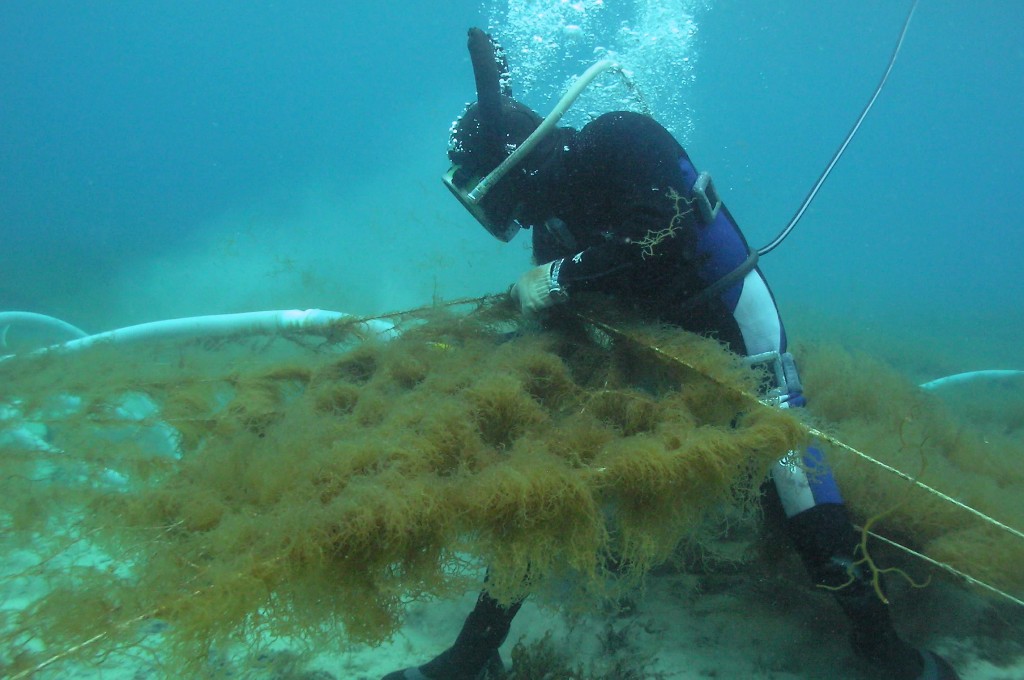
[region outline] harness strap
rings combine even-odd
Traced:
[[[684,301],[681,306],[682,311],[687,311],[707,302],[734,284],[739,282],[751,271],[756,267],[759,256],[757,251],[750,250],[747,258],[739,266],[704,289]]]

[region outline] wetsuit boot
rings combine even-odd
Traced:
[[[507,607],[501,605],[485,591],[480,594],[475,607],[466,620],[454,644],[435,658],[423,665],[390,673],[381,680],[495,680],[506,676],[498,650],[507,637],[513,619],[523,602],[516,602]]]
[[[943,658],[931,651],[917,649],[901,639],[894,628],[889,609],[876,590],[866,565],[856,564],[855,549],[861,538],[850,522],[845,506],[837,504],[822,504],[795,515],[787,520],[787,529],[814,582],[830,590],[851,623],[851,645],[857,655],[873,664],[880,672],[879,677],[888,680],[959,680],[959,676]]]

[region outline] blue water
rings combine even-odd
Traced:
[[[452,298],[502,290],[530,263],[527,238],[502,247],[478,228],[441,186],[448,126],[474,94],[464,30],[489,23],[510,41],[521,29],[504,3],[460,0],[445,2],[203,2],[91,3],[7,1],[0,6],[0,308],[50,313],[92,331],[170,317],[288,307],[319,307],[363,314],[419,306],[436,297]],[[762,263],[788,320],[802,332],[945,343],[949,369],[1024,367],[1016,341],[1022,329],[1020,181],[1024,180],[1024,49],[1019,40],[1024,4],[1011,0],[964,2],[922,0],[889,83],[859,135],[795,233]],[[689,66],[654,85],[655,113],[671,120],[700,168],[709,170],[754,246],[766,242],[785,224],[874,89],[889,56],[910,2],[631,2],[607,0],[603,9],[582,1],[584,30],[547,36],[578,61],[561,65],[570,74],[599,47],[622,50],[621,22],[637,27],[642,6],[692,10],[693,39],[665,48],[666,40],[631,55],[650,76],[658,63]],[[553,67],[521,94],[542,111],[565,84]],[[565,11],[566,4],[551,0],[535,4]]]

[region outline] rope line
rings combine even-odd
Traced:
[[[937,560],[872,531],[868,531],[869,535],[889,545],[904,551],[909,554],[948,572],[972,584],[988,590],[1020,606],[1024,606],[1024,601],[989,584],[965,573],[948,564]],[[862,527],[854,526],[858,530],[862,530]]]
[[[812,427],[807,427],[807,431],[812,435],[820,438],[835,446],[854,454],[873,463],[878,466],[912,483],[918,487],[937,496],[942,499],[1011,534],[1024,540],[1024,533],[999,521],[968,505],[932,487],[921,482],[907,474],[849,445],[822,431]]]
[[[943,500],[1016,537],[1024,540],[1024,532],[1009,526],[958,500],[863,452],[827,433],[806,424],[800,424],[808,434],[821,439],[841,449],[860,457],[938,497]],[[699,374],[715,384],[760,407],[770,406],[755,395],[735,388],[705,373],[689,362],[656,346],[649,344],[622,330],[581,313],[576,313],[579,318],[607,333],[647,349],[658,356]],[[1020,606],[1024,606],[1024,601],[987,583],[958,570],[951,565],[936,560],[873,532],[868,533],[873,536],[952,574],[994,593]]]

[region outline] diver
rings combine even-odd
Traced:
[[[452,164],[444,183],[492,235],[507,243],[521,228],[532,229],[534,266],[510,288],[510,295],[528,316],[558,305],[570,305],[577,293],[598,292],[638,309],[646,318],[717,338],[740,355],[772,357],[778,404],[788,408],[804,406],[804,397],[774,298],[751,250],[726,206],[721,202],[708,175],[698,172],[682,147],[664,127],[646,115],[621,111],[602,115],[579,130],[554,125],[513,98],[504,53],[488,34],[474,27],[468,34],[478,98],[453,125],[448,152]],[[881,677],[893,680],[954,680],[959,677],[949,663],[934,652],[913,647],[898,636],[886,605],[854,552],[860,540],[821,452],[809,447],[799,465],[785,458],[774,465],[764,493],[767,512],[782,517],[785,529],[815,584],[829,589],[849,620],[854,653],[872,663]],[[383,680],[469,680],[500,677],[505,673],[498,651],[522,602],[504,606],[483,590],[453,645],[428,663],[388,674]]]

